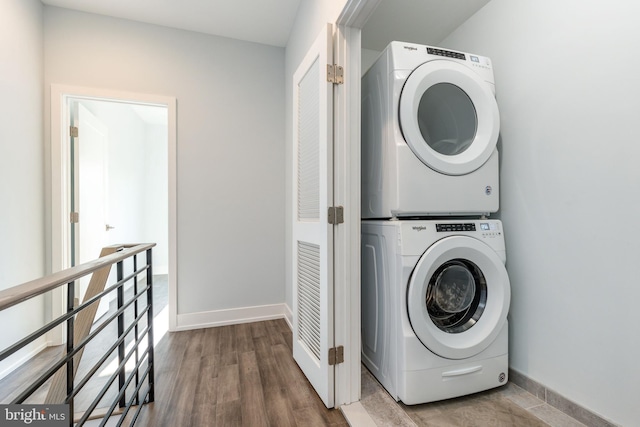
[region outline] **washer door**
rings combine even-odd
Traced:
[[[454,236],[441,239],[435,243],[421,256],[410,278],[407,296],[407,305],[410,323],[416,335],[426,348],[439,356],[451,359],[462,359],[474,356],[484,350],[493,342],[505,323],[510,303],[510,282],[502,261],[490,247],[476,239],[464,236]]]
[[[409,75],[400,95],[399,116],[401,129],[407,143],[416,156],[426,165],[438,172],[449,175],[463,175],[474,171],[484,164],[491,155],[497,143],[500,125],[499,112],[495,97],[490,87],[479,75],[469,68],[459,63],[447,60],[435,60],[422,64]]]

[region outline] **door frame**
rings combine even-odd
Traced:
[[[177,323],[177,173],[177,159],[176,98],[167,96],[117,91],[108,89],[52,84],[50,90],[50,169],[49,173],[50,185],[49,193],[51,210],[50,215],[49,272],[53,273],[70,267],[70,248],[68,236],[70,232],[69,211],[69,150],[70,139],[65,128],[69,120],[69,111],[66,106],[69,98],[97,100],[166,107],[168,112],[168,243],[169,272],[168,283],[169,331],[175,330]],[[66,311],[62,289],[58,288],[52,292],[51,318],[59,317]],[[60,345],[63,341],[62,328],[55,328],[47,334],[48,345]]]
[[[345,84],[337,86],[334,96],[334,206],[344,206],[344,223],[335,228],[334,241],[334,343],[344,345],[344,362],[335,366],[335,407],[360,401],[361,389],[361,313],[360,286],[361,280],[360,261],[360,229],[361,211],[360,207],[361,187],[360,141],[361,83],[361,29],[382,0],[348,0],[335,23],[334,44],[334,62],[344,67]]]

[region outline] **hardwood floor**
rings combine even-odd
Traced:
[[[268,321],[167,334],[156,348],[156,401],[144,407],[135,426],[348,426],[339,410],[326,408],[292,358],[292,334],[284,320]]]
[[[155,347],[155,403],[144,405],[135,426],[205,427],[215,426],[348,426],[339,410],[327,410],[293,359],[292,354],[292,334],[284,319],[275,320],[166,334]],[[0,381],[0,403],[10,403],[25,386],[31,382],[60,357],[63,347],[47,348],[8,376]],[[91,344],[85,352],[78,372],[79,376],[99,359],[116,337],[115,326],[112,334]],[[76,399],[76,414],[85,409],[102,386],[107,377],[98,377],[91,381]],[[154,278],[154,308],[157,315],[167,304],[166,277]],[[48,387],[48,382],[26,402],[31,403],[43,403]],[[116,394],[115,389],[109,392],[108,403]],[[129,414],[124,425],[128,425],[133,417]]]

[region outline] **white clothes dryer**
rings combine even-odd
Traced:
[[[498,152],[496,146],[499,134],[500,118],[495,96],[494,76],[490,59],[482,56],[401,42],[392,42],[362,78],[362,219],[378,219],[396,217],[456,215],[480,215],[496,212],[499,206]]]
[[[505,265],[506,258],[502,223],[497,220],[400,220],[396,221],[362,221],[362,361],[392,396],[408,405],[430,402],[466,395],[506,384],[508,377],[508,328],[507,315],[510,304],[510,284]]]

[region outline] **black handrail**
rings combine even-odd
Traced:
[[[0,362],[28,345],[54,328],[66,322],[66,341],[65,352],[40,376],[25,387],[11,403],[21,405],[61,369],[66,369],[66,396],[62,402],[46,402],[50,404],[68,404],[70,426],[80,426],[93,417],[95,409],[117,379],[118,395],[108,404],[108,410],[102,416],[102,425],[120,408],[119,426],[127,421],[126,417],[132,407],[139,406],[128,423],[133,426],[137,419],[143,404],[154,401],[153,293],[152,248],[156,244],[110,246],[117,252],[98,259],[0,292],[0,311],[21,303],[58,287],[67,286],[67,312],[0,352]],[[98,325],[94,325],[92,331],[79,342],[74,342],[75,319],[78,314],[114,291],[117,295],[117,310]],[[85,375],[78,380],[74,366],[85,347],[113,321],[117,322],[118,336],[116,340],[102,357],[90,367]],[[75,281],[114,264],[117,268],[117,282],[74,308],[74,298]],[[101,367],[115,353],[118,358],[118,367],[78,420],[74,420],[75,397],[96,374]],[[128,259],[133,259],[133,272],[125,277],[123,262]],[[133,280],[133,296],[125,301],[124,286]],[[137,255],[146,252],[146,264],[139,268]],[[129,325],[125,325],[127,318],[124,311],[133,308],[133,317]],[[127,376],[126,364],[133,356],[134,370]],[[146,272],[146,283],[139,288],[138,276]],[[128,339],[135,345],[125,355],[125,344]],[[140,393],[145,383],[147,387]],[[141,307],[143,296],[145,301]]]

